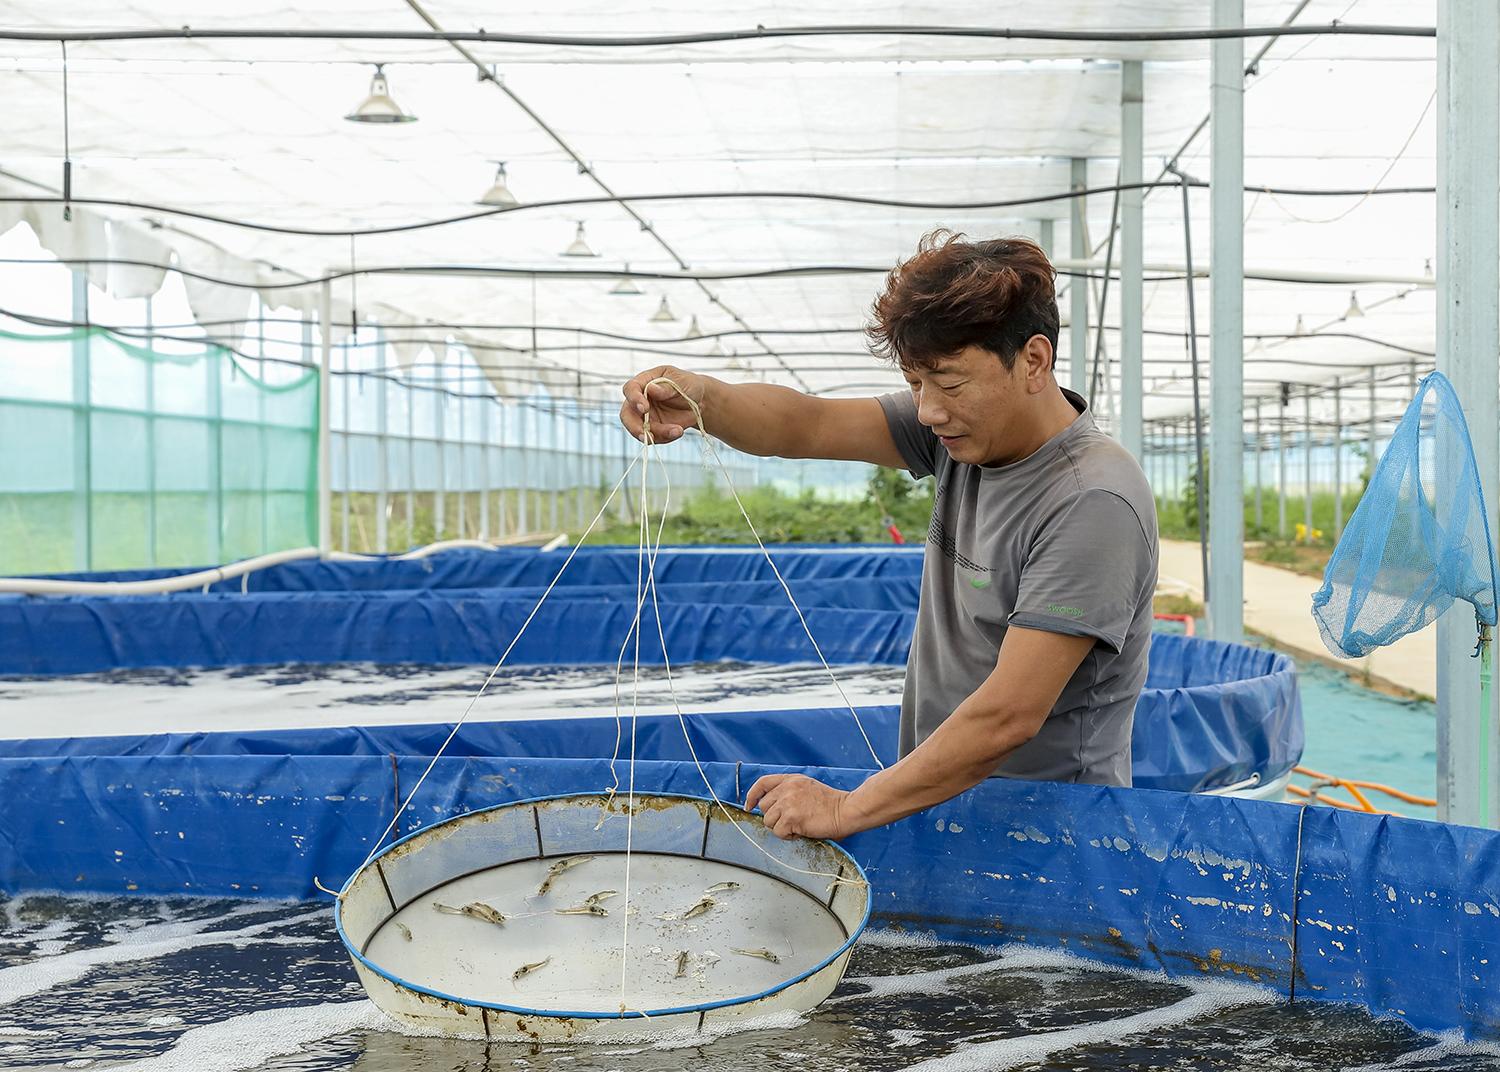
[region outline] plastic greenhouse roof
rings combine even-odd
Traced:
[[[622,48],[484,43],[464,45],[619,195],[796,191],[933,202],[1015,200],[1067,191],[1070,157],[1088,157],[1090,186],[1112,185],[1119,148],[1120,59],[1145,61],[1146,178],[1153,179],[1208,113],[1207,42],[1067,42],[886,35],[783,38]],[[610,296],[615,271],[679,274],[680,264],[617,203],[542,206],[354,241],[357,293],[346,276],[332,283],[337,309],[381,321],[392,338],[460,337],[508,368],[490,377],[509,392],[536,380],[569,391],[581,366],[610,395],[610,382],[663,360],[731,377],[758,376],[819,391],[861,393],[899,388],[898,377],[865,354],[859,329],[886,270],[936,225],[979,235],[1030,233],[1051,219],[1056,258],[1069,250],[1069,201],[986,209],[888,207],[806,199],[733,198],[636,201],[635,208],[695,273],[839,269],[764,278],[638,280],[642,297]],[[344,230],[468,215],[502,159],[522,205],[600,197],[599,187],[533,118],[444,41],[175,39],[72,43],[67,46],[74,197],[124,200],[282,226]],[[1300,315],[1309,335],[1247,343],[1246,394],[1272,397],[1278,380],[1322,384],[1380,363],[1404,378],[1406,362],[1431,363],[1435,299],[1423,276],[1435,247],[1435,200],[1430,193],[1316,197],[1246,192],[1245,257],[1249,274],[1326,273],[1349,282],[1245,282],[1245,334],[1290,336]],[[1436,50],[1432,38],[1325,36],[1280,38],[1245,85],[1247,185],[1351,190],[1434,185]],[[636,35],[825,23],[1133,29],[1202,29],[1209,13],[1203,0],[1057,0],[1053,3],[774,3],[744,9],[684,1],[623,5],[576,0],[506,5],[505,33]],[[129,207],[82,207],[63,225],[55,207],[0,202],[0,232],[26,218],[54,254],[97,259],[162,260],[213,278],[272,286],[350,269],[350,238],[279,234]],[[8,29],[428,29],[408,4],[312,0],[294,5],[143,0],[19,0],[7,6]],[[60,49],[55,42],[0,41],[0,98],[6,102],[0,197],[57,193],[63,153]],[[1181,193],[1164,188],[1146,197],[1146,418],[1189,413]],[[1245,0],[1247,26],[1342,21],[1433,26],[1432,0]],[[393,95],[419,122],[376,126],[343,121],[368,90],[372,62],[384,62]],[[496,8],[470,0],[436,0],[422,5],[445,31],[499,30]],[[247,316],[250,291],[195,284],[200,321]],[[149,292],[155,273],[95,265],[90,276],[122,296]],[[1191,192],[1195,264],[1209,261],[1208,196]],[[1111,222],[1112,195],[1087,199],[1090,244],[1101,247]],[[266,304],[316,309],[316,287],[262,291]],[[1181,156],[1185,171],[1208,177],[1207,132]],[[560,258],[580,219],[598,259]],[[414,266],[508,268],[510,275],[374,271]],[[1208,283],[1196,284],[1202,359],[1207,370]],[[683,339],[692,318],[734,352],[710,357],[711,339]],[[1366,316],[1340,323],[1354,290]],[[649,321],[664,295],[678,320]],[[1365,402],[1362,386],[1346,400],[1350,420]],[[1104,322],[1117,323],[1113,291]]]

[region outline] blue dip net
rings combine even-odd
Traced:
[[[1465,418],[1451,382],[1439,372],[1426,375],[1403,416],[1326,568],[1323,586],[1313,595],[1313,612],[1327,647],[1338,656],[1359,657],[1434,622],[1457,599],[1473,604],[1478,625],[1496,625],[1496,565],[1482,489]]]

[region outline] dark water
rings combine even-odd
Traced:
[[[307,1072],[496,1072],[503,1069],[727,1072],[731,1070],[822,1072],[922,1068],[930,1072],[1011,1068],[1066,1070],[1178,1069],[1187,1070],[1500,1070],[1500,1052],[1426,1037],[1348,1007],[1308,1004],[1285,1006],[1263,991],[1211,980],[1187,985],[1151,975],[1100,970],[1057,954],[1013,946],[1004,951],[925,943],[884,933],[861,943],[839,992],[811,1016],[733,1035],[628,1045],[609,1044],[545,1047],[417,1037],[398,1032],[365,999],[332,928],[328,905],[38,896],[6,901],[0,943],[0,1069],[127,1067],[142,1072],[226,1072],[243,1069]]]

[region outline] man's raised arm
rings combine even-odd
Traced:
[[[825,399],[780,386],[753,383],[733,384],[670,366],[660,366],[640,373],[623,386],[622,424],[640,440],[649,407],[653,442],[671,443],[696,423],[692,409],[674,387],[653,380],[669,379],[699,406],[708,433],[743,452],[759,456],[862,461],[901,469],[906,465],[893,440],[882,407],[875,398]]]

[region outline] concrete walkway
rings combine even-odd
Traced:
[[[1279,648],[1325,661],[1429,698],[1436,692],[1436,631],[1433,627],[1406,637],[1359,660],[1336,659],[1322,641],[1318,626],[1311,614],[1311,597],[1322,581],[1278,568],[1248,561],[1244,565],[1244,620],[1247,628],[1270,638]],[[1197,543],[1162,540],[1158,589],[1165,592],[1186,591],[1201,601],[1202,579],[1200,551]]]

